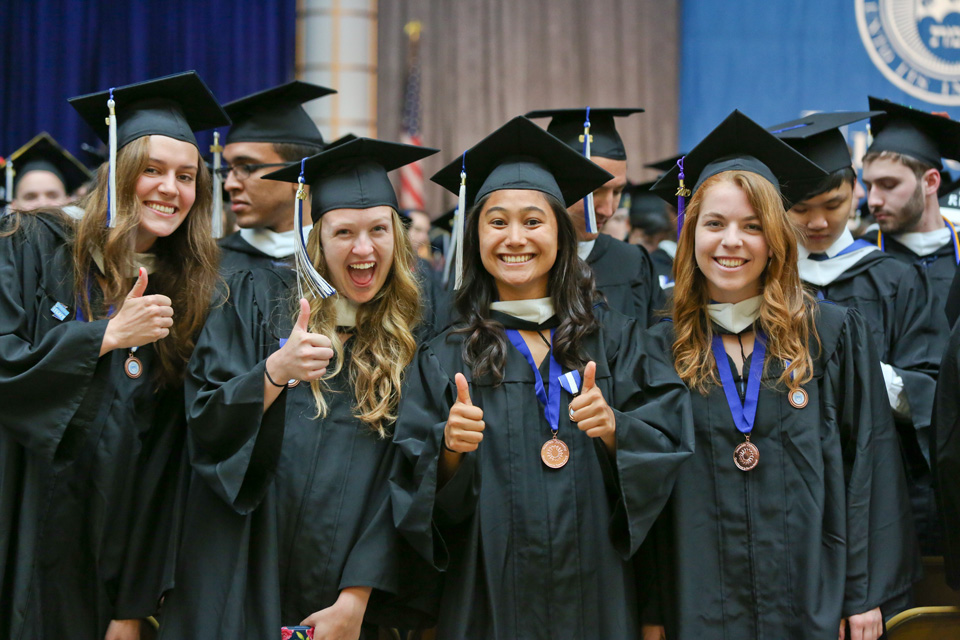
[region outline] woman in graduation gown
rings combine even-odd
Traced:
[[[172,584],[178,496],[184,450],[183,373],[215,288],[217,252],[211,233],[211,181],[191,131],[230,122],[198,75],[191,72],[112,90],[117,122],[116,207],[112,212],[108,201],[110,162],[100,167],[97,186],[82,204],[87,214],[78,222],[55,210],[8,216],[0,245],[0,395],[4,397],[0,429],[0,638],[134,638],[140,633],[137,619],[155,614],[162,594]],[[109,95],[105,92],[70,101],[106,142],[109,138],[105,120]]]
[[[431,149],[358,138],[265,178],[310,184],[314,225],[307,244],[297,252],[297,271],[260,269],[240,272],[229,281],[229,301],[213,311],[199,339],[187,382],[189,437],[193,470],[176,591],[167,599],[161,627],[162,638],[277,639],[283,626],[315,626],[317,638],[377,638],[374,623],[401,624],[385,595],[398,591],[403,551],[391,521],[388,482],[393,450],[389,438],[399,402],[401,374],[414,355],[420,296],[413,270],[414,255],[397,213],[398,203],[386,172],[435,153]]]
[[[858,312],[828,303],[818,304],[802,289],[797,270],[797,238],[780,198],[793,199],[824,175],[817,166],[741,114],[735,111],[656,186],[675,195],[680,172],[696,185],[685,212],[674,271],[676,283],[672,319],[651,329],[664,353],[673,355],[678,373],[691,388],[696,435],[695,455],[681,471],[672,496],[649,542],[641,558],[657,565],[659,596],[648,601],[644,622],[663,621],[667,638],[860,638],[876,640],[883,630],[882,604],[908,590],[918,576],[916,544],[896,435],[872,336]]]
[[[455,302],[463,320],[421,348],[409,372],[394,441],[401,450],[393,480],[394,515],[398,528],[424,557],[444,573],[437,637],[448,638],[627,638],[639,635],[639,617],[630,555],[636,550],[669,493],[678,466],[690,453],[689,395],[667,361],[648,355],[646,338],[633,320],[595,307],[596,293],[588,267],[577,258],[575,230],[564,207],[608,180],[608,174],[524,118],[514,118],[433,177],[434,181],[456,193],[465,167],[463,202],[473,202],[463,225],[462,279]]]

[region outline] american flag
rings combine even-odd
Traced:
[[[408,63],[402,120],[401,142],[422,147],[420,132],[420,75],[419,48],[420,22],[410,22],[404,28],[409,37]],[[403,166],[400,170],[400,193],[399,203],[402,209],[425,210],[423,193],[424,179],[421,161]]]

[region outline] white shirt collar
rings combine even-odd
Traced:
[[[921,257],[932,254],[946,244],[951,242],[951,229],[946,226],[943,228],[927,232],[915,232],[893,235],[892,237],[905,246],[909,248],[912,252]]]
[[[154,273],[156,260],[155,255],[147,253],[133,253],[133,263],[131,271],[125,274],[124,277],[139,277],[139,268],[144,267],[148,275]],[[102,274],[106,274],[102,254],[98,247],[91,250],[91,257]]]
[[[296,250],[296,229],[278,233],[266,228],[242,228],[239,235],[249,244],[265,254],[275,258],[286,258],[292,256]],[[309,234],[313,225],[304,225],[303,232],[305,239]]]
[[[677,248],[677,243],[673,241],[668,240],[664,240],[658,243],[658,248],[662,250],[669,255],[671,259],[675,259]]]
[[[579,258],[585,262],[592,251],[596,243],[596,239],[592,240],[578,242],[578,248],[577,250]]]
[[[754,323],[759,316],[763,295],[758,295],[736,303],[710,303],[707,308],[710,318],[719,326],[735,334],[739,334]]]
[[[833,244],[824,251],[828,258],[833,258],[844,249],[854,242],[852,234],[848,228],[844,228],[844,230]],[[798,243],[799,255],[801,259],[807,258],[811,253],[802,243]]]
[[[546,296],[545,298],[509,301],[500,301],[494,302],[490,305],[490,309],[504,313],[525,321],[533,322],[539,324],[544,322],[554,315],[554,310],[552,298]]]

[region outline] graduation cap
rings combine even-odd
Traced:
[[[358,137],[352,133],[348,133],[329,143],[326,143],[324,150],[328,150],[354,140],[358,139]]]
[[[960,159],[960,123],[943,116],[930,113],[870,96],[869,101],[870,109],[886,112],[871,118],[870,125],[873,141],[867,153],[889,151],[909,156],[921,162],[942,170],[941,158]]]
[[[458,213],[455,217],[454,230],[457,257],[456,288],[461,282],[463,217],[468,204],[474,204],[492,192],[505,189],[535,190],[551,195],[568,206],[587,195],[610,180],[613,176],[552,135],[522,116],[514,118],[466,151],[462,155],[432,176],[431,180],[451,192],[458,194]]]
[[[109,147],[109,204],[106,224],[111,227],[116,225],[116,154],[118,149],[139,138],[151,135],[161,135],[198,146],[193,132],[231,124],[230,119],[207,86],[195,71],[189,71],[72,98],[68,101]]]
[[[665,202],[655,193],[650,190],[656,181],[650,181],[645,183],[635,184],[628,184],[621,197],[621,207],[627,209],[629,216],[631,227],[640,228],[649,234],[659,233],[665,231],[671,227],[671,220]]]
[[[296,255],[298,271],[306,277],[308,287],[318,297],[327,297],[336,291],[316,271],[306,251],[306,244],[302,234],[302,203],[305,197],[303,185],[307,183],[311,187],[312,207],[311,216],[315,225],[324,213],[337,209],[364,209],[386,205],[399,212],[399,207],[395,191],[387,175],[388,172],[437,153],[438,149],[363,138],[357,138],[302,160],[298,164],[264,175],[261,179],[300,183],[296,200],[295,225],[298,249]]]
[[[47,132],[42,132],[10,155],[7,159],[7,164],[15,173],[12,190],[22,177],[32,171],[39,170],[51,172],[62,182],[67,193],[72,193],[90,179],[92,175],[83,164],[65,149]],[[14,195],[12,191],[8,195],[12,201]]]
[[[839,128],[864,119],[882,114],[882,111],[868,111],[866,112],[847,112],[813,113],[801,118],[766,128],[772,133],[828,172],[832,173],[852,166],[849,148]]]
[[[740,112],[735,110],[669,171],[656,182],[653,189],[664,201],[673,202],[676,197],[678,216],[678,234],[682,227],[685,198],[693,195],[706,179],[726,171],[745,171],[760,175],[772,184],[788,202],[795,202],[818,184],[827,174],[824,170]],[[684,186],[685,179],[694,182],[692,191]]]
[[[334,89],[300,81],[294,81],[252,94],[226,104],[224,108],[234,123],[226,137],[225,144],[240,142],[259,142],[304,144],[323,147],[324,143],[320,130],[302,107],[303,103],[336,93]]]

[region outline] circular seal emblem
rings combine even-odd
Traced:
[[[915,97],[931,103],[945,105],[960,105],[960,0],[855,0],[857,24],[862,41],[872,61],[888,80],[898,88]]]

